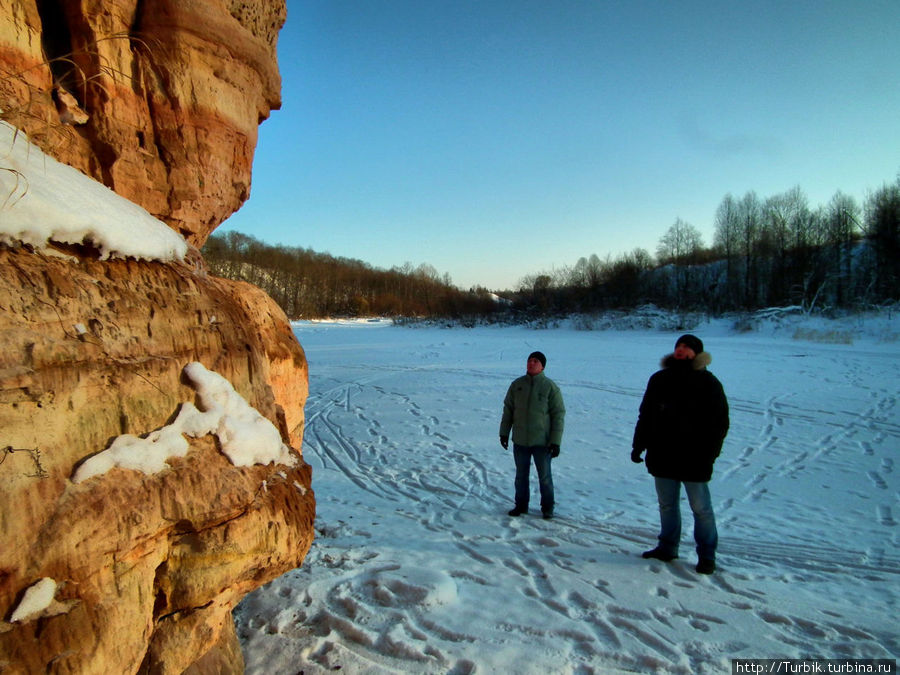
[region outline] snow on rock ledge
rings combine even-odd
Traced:
[[[106,472],[115,467],[136,470],[148,474],[160,471],[168,467],[167,460],[174,457],[184,457],[190,447],[184,435],[196,438],[212,433],[219,438],[222,451],[235,466],[276,463],[291,466],[297,464],[288,446],[282,442],[278,429],[240,396],[226,379],[195,361],[185,366],[184,372],[195,387],[206,411],[202,412],[191,402],[184,402],[174,422],[141,438],[128,434],[117,437],[108,449],[91,457],[80,466],[73,477],[73,482],[78,483]]]
[[[186,413],[185,430],[195,436],[213,432],[219,438],[223,451],[235,466],[251,466],[255,464],[267,464],[271,462],[292,466],[296,463],[288,446],[283,443],[276,427],[243,399],[225,378],[207,369],[198,362],[187,364],[184,371],[197,390],[206,412],[201,413],[193,407],[197,414]],[[198,427],[188,427],[195,422]]]
[[[44,577],[26,590],[22,600],[11,615],[10,622],[17,623],[30,621],[41,615],[53,602],[57,587],[57,583],[51,578]]]
[[[10,244],[20,242],[44,250],[51,241],[67,244],[90,244],[99,249],[101,259],[130,257],[137,259],[168,261],[183,260],[188,250],[187,244],[181,236],[139,206],[125,199],[103,185],[46,155],[26,138],[25,134],[4,122],[0,122],[0,154],[2,163],[0,173],[0,197],[4,198],[0,222],[0,242]]]

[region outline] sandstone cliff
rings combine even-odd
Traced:
[[[285,0],[40,0],[0,0],[0,108],[7,120],[28,133],[29,137],[49,154],[95,178],[183,234],[191,244],[200,247],[211,232],[247,199],[258,126],[280,102],[280,83],[276,55],[276,37],[286,17]]]
[[[118,469],[79,484],[70,481],[76,466],[122,433],[143,434],[163,426],[194,393],[181,376],[185,364],[197,360],[226,377],[245,398],[289,436],[278,395],[306,381],[302,352],[269,299],[254,287],[202,276],[182,265],[127,261],[62,260],[25,250],[0,250],[0,306],[3,310],[3,347],[0,365],[0,427],[6,449],[0,465],[0,609],[6,618],[31,582],[48,576],[60,583],[51,615],[22,624],[0,623],[0,671],[104,673],[135,672],[143,665],[153,672],[181,672],[221,640],[234,641],[230,612],[244,594],[300,563],[311,542],[314,510],[307,465],[235,467],[218,451],[214,437],[197,439],[184,459],[169,460],[173,468],[153,475]]]
[[[312,541],[314,508],[309,469],[299,453],[307,385],[306,359],[282,311],[257,288],[208,276],[195,248],[180,261],[104,258],[93,241],[50,241],[46,247],[20,245],[13,237],[0,244],[0,673],[240,672],[243,666],[230,612],[244,594],[301,563]],[[196,246],[246,198],[257,126],[279,102],[275,41],[286,12],[282,1],[172,0],[55,2],[31,0],[0,0],[0,110],[42,149],[140,205]],[[125,435],[143,437],[172,423],[186,402],[198,402],[184,366],[195,361],[218,374],[276,428],[292,459],[249,466],[234,465],[222,451],[222,439],[209,434],[187,439],[189,450],[152,474],[117,467],[81,482],[72,481],[80,465]],[[0,194],[0,230],[17,202]],[[47,595],[30,613],[29,587]]]

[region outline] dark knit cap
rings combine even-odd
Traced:
[[[528,359],[535,358],[541,362],[542,367],[546,367],[546,358],[543,353],[539,351],[535,351],[529,355]]]
[[[687,347],[694,351],[695,355],[701,354],[704,350],[703,342],[697,337],[691,334],[685,334],[676,340],[676,349],[679,344],[683,344]]]

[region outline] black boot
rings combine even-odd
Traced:
[[[716,564],[714,559],[706,558],[700,558],[695,568],[697,573],[709,575],[714,573],[716,569]]]
[[[646,559],[657,559],[666,562],[672,561],[678,557],[677,555],[665,551],[659,547],[654,548],[654,549],[643,552],[642,557]]]

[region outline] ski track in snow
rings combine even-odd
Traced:
[[[730,672],[730,658],[892,658],[899,652],[894,620],[900,576],[896,523],[900,486],[893,469],[900,438],[897,358],[808,346],[801,368],[781,353],[770,357],[750,340],[708,339],[716,348],[712,370],[724,381],[733,425],[711,484],[721,537],[718,573],[708,578],[695,574],[689,509],[683,499],[684,532],[680,559],[669,564],[640,559],[639,552],[655,544],[657,521],[651,478],[628,460],[631,433],[644,385],[663,352],[659,335],[625,334],[619,345],[636,353],[614,370],[590,349],[591,335],[571,332],[404,330],[390,326],[298,332],[311,360],[311,391],[306,410],[304,457],[311,466],[318,505],[317,538],[303,566],[248,596],[236,612],[248,673],[401,672],[444,673],[509,672]],[[531,343],[547,345],[548,372],[562,387],[568,410],[562,456],[554,464],[558,519],[510,518],[513,466],[496,439],[502,395],[522,368]],[[355,350],[328,351],[363,329],[378,335]]]

